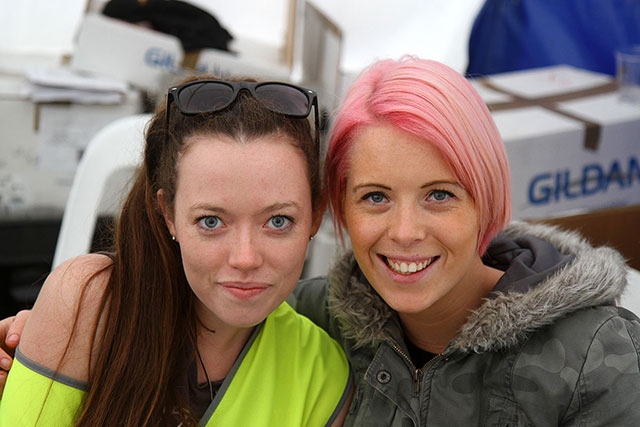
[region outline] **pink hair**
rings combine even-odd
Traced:
[[[336,117],[330,138],[325,167],[325,175],[331,212],[338,233],[342,237],[345,224],[343,202],[349,165],[349,154],[352,140],[358,131],[368,126],[385,123],[417,136],[439,149],[455,175],[474,201],[479,217],[480,226],[478,252],[483,254],[492,238],[509,223],[511,212],[510,177],[507,158],[502,140],[495,124],[484,102],[466,79],[454,70],[438,62],[406,56],[398,60],[381,60],[368,67],[351,86]]]

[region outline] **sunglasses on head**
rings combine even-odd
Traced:
[[[309,116],[312,107],[314,107],[316,145],[319,149],[319,118],[317,96],[315,91],[282,82],[260,82],[209,80],[199,80],[172,87],[168,90],[166,123],[168,129],[169,123],[171,102],[175,102],[177,108],[183,115],[195,115],[201,113],[208,113],[220,111],[231,105],[236,99],[241,90],[246,90],[266,108],[270,111],[294,118],[305,118]]]

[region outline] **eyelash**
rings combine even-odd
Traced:
[[[360,200],[367,201],[372,204],[377,205],[388,201],[388,197],[384,193],[380,192],[371,192],[364,195]],[[429,192],[426,199],[428,200],[433,198],[434,194],[443,194],[449,198],[455,198],[454,194],[446,190],[442,189],[434,189]],[[371,199],[375,196],[380,196],[385,199],[377,202]],[[433,199],[436,202],[444,202],[446,199],[439,200]]]
[[[286,215],[274,215],[267,220],[266,227],[278,232],[287,230],[291,228],[295,222],[294,218]],[[216,230],[224,226],[224,222],[217,216],[210,215],[206,215],[196,219],[196,223],[202,228],[206,231],[211,231]],[[274,218],[282,218],[289,222],[284,225],[284,226],[279,228],[275,227],[269,227],[268,225]],[[207,227],[204,222],[209,218],[215,218],[217,221],[214,227]]]
[[[199,217],[196,221],[204,230],[209,231],[215,230],[219,228],[224,225],[224,222],[217,216],[210,215],[206,215],[206,216]],[[204,225],[205,220],[209,218],[213,218],[217,219],[216,226],[212,228]]]
[[[367,201],[373,204],[380,204],[384,202],[382,201],[378,202],[372,201],[372,197],[376,196],[380,196],[387,200],[388,200],[387,196],[384,193],[380,192],[372,192],[365,194],[362,198],[363,201]]]
[[[445,194],[448,198],[455,198],[455,195],[452,193],[448,191],[441,189],[436,189],[431,191],[430,191],[427,197],[427,199],[430,199],[433,195],[437,193],[441,193]],[[434,200],[437,202],[444,202],[444,200]]]
[[[275,218],[283,218],[289,221],[286,225],[280,228],[272,228],[272,230],[274,230],[278,232],[285,231],[291,228],[295,222],[293,218],[289,216],[285,215],[275,215],[271,217],[270,217],[266,224],[268,224]]]

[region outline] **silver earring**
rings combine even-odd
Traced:
[[[312,236],[314,235],[310,236],[309,241],[313,241],[314,240],[314,236]]]
[[[171,235],[172,240],[175,241],[176,241],[176,237],[173,235]]]

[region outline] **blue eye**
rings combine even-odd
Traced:
[[[272,217],[268,220],[267,225],[270,228],[281,230],[285,228],[290,224],[292,223],[292,219],[286,216],[281,215],[277,215]]]
[[[372,192],[374,193],[369,193],[365,195],[362,199],[363,200],[367,200],[375,204],[384,203],[387,199],[387,198],[383,193],[379,192]]]
[[[434,190],[429,194],[428,198],[432,199],[439,202],[444,201],[448,198],[453,198],[454,196],[453,194],[447,191],[443,190]]]
[[[202,227],[206,229],[214,229],[218,228],[222,226],[222,222],[219,217],[215,216],[206,216],[199,219],[199,222]]]

